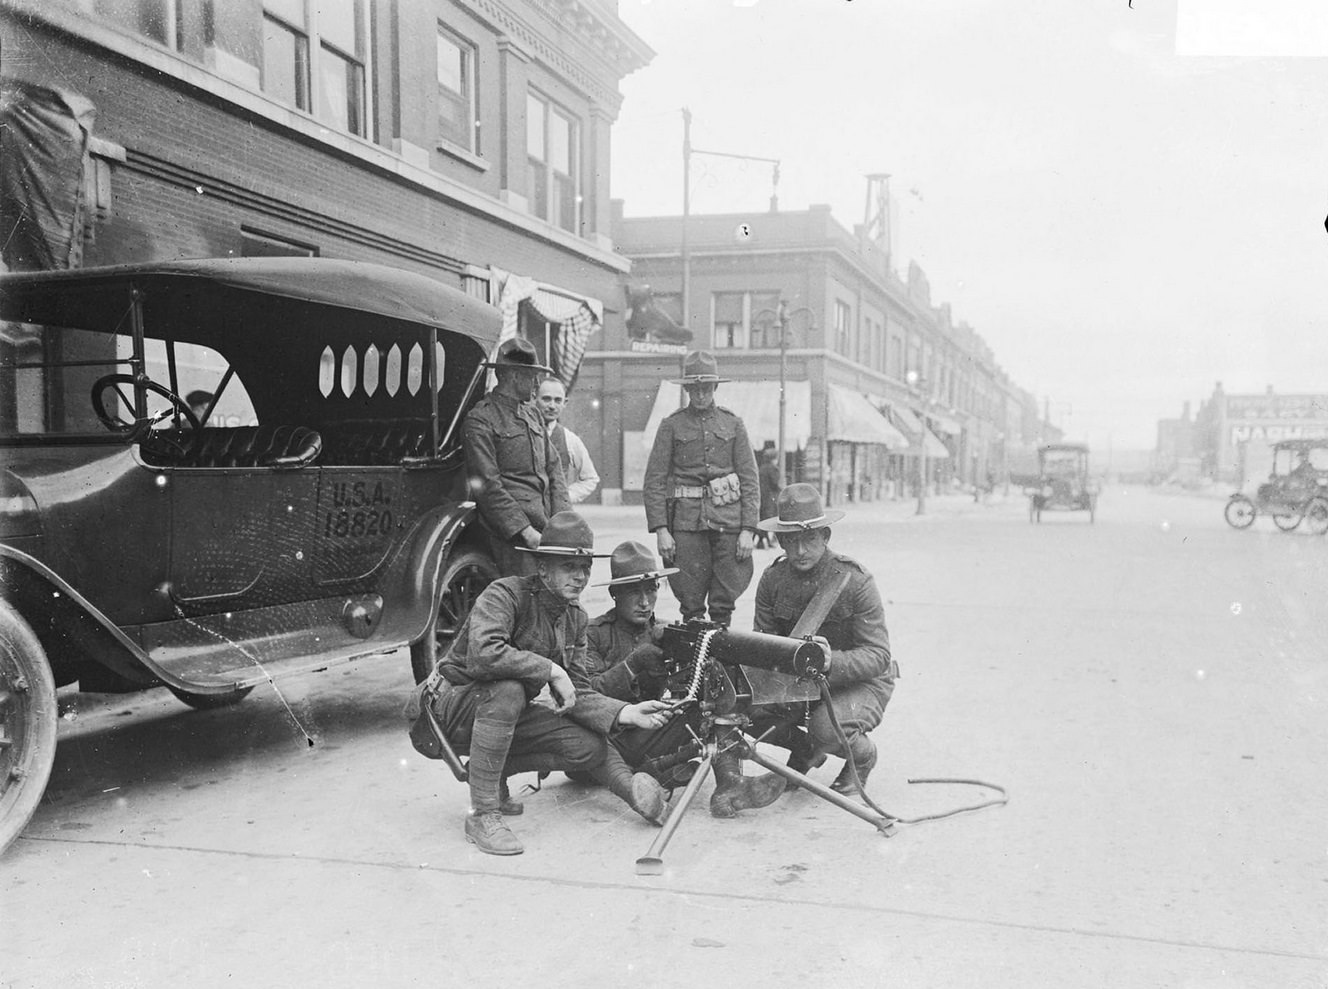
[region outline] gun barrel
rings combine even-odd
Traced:
[[[709,631],[716,632],[709,637],[708,657],[722,664],[751,666],[804,677],[824,672],[824,658],[820,647],[809,640],[770,634],[729,629],[704,622],[693,621],[683,624],[666,626],[660,644],[666,653],[679,659],[688,658],[703,634]]]

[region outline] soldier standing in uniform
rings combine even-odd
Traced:
[[[684,619],[704,618],[708,607],[710,621],[728,626],[736,600],[749,585],[753,575],[752,551],[759,514],[759,484],[754,454],[743,422],[735,413],[714,404],[716,385],[728,380],[718,377],[716,357],[706,351],[692,351],[684,360],[682,384],[688,395],[688,405],[662,420],[648,460],[644,481],[644,498],[648,528],[656,533],[659,553],[666,566],[677,566],[680,572],[668,578]]]
[[[541,416],[529,404],[538,379],[552,370],[540,364],[532,343],[519,337],[504,341],[490,365],[495,369],[496,387],[467,413],[463,426],[463,442],[469,482],[479,506],[481,520],[489,536],[490,551],[501,575],[534,573],[533,558],[520,551],[538,547],[540,535],[552,516],[571,507],[563,467],[545,429]]]
[[[765,708],[753,724],[752,734],[759,735],[771,726],[777,730],[765,740],[790,750],[789,766],[804,774],[824,762],[828,753],[845,758],[845,765],[830,787],[849,796],[854,793],[850,765],[856,767],[858,779],[864,784],[877,759],[876,747],[867,734],[879,725],[899,672],[892,658],[881,599],[871,575],[855,561],[828,549],[832,524],[843,517],[843,511],[825,511],[816,487],[801,483],[785,487],[777,497],[777,516],[760,521],[761,529],[774,533],[784,553],[762,573],[756,594],[754,631],[788,636],[817,590],[846,572],[850,577],[816,633],[829,655],[828,680],[833,708],[849,742],[849,752],[843,751],[823,704],[819,701]]]
[[[505,577],[494,581],[481,593],[451,646],[421,690],[421,703],[429,704],[449,743],[459,752],[470,752],[467,770],[472,809],[465,822],[465,837],[487,854],[510,855],[522,853],[522,845],[502,818],[522,814],[522,805],[511,798],[506,778],[523,772],[580,771],[602,784],[651,823],[663,824],[667,799],[659,783],[645,773],[633,773],[605,736],[625,728],[660,729],[672,716],[665,703],[653,699],[631,704],[605,696],[591,687],[586,667],[586,617],[578,599],[588,580],[593,556],[593,533],[582,517],[568,510],[550,519],[538,548],[524,550],[538,562],[535,575]],[[557,710],[534,701],[547,684]]]

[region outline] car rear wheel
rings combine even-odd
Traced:
[[[1224,510],[1225,519],[1233,528],[1244,529],[1252,525],[1255,519],[1256,513],[1254,505],[1247,497],[1237,496],[1229,500]]]
[[[7,602],[0,601],[0,853],[20,834],[40,802],[51,773],[56,747],[58,711],[54,680],[41,645],[32,629]]]
[[[224,708],[237,704],[250,694],[253,687],[247,687],[224,694],[204,694],[189,692],[168,686],[168,690],[184,703],[197,710],[210,710]]]
[[[488,555],[474,550],[467,550],[456,555],[447,562],[439,583],[439,602],[435,619],[431,627],[422,638],[411,646],[411,663],[415,682],[420,683],[432,672],[437,659],[448,647],[459,631],[480,593],[499,575],[495,564]]]
[[[1274,513],[1273,518],[1274,524],[1281,530],[1287,532],[1294,530],[1298,527],[1302,519],[1302,515],[1298,512],[1291,513]]]
[[[1304,515],[1304,523],[1308,532],[1315,535],[1323,535],[1328,532],[1328,499],[1321,497],[1314,497],[1306,507]]]

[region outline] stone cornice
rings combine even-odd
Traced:
[[[507,4],[492,0],[453,0],[460,6],[490,25],[594,102],[611,107],[615,114],[623,99],[616,86],[621,77],[645,64],[647,60],[633,55],[605,29],[601,37],[587,30],[584,19],[573,15],[570,21],[544,10],[555,25],[574,32],[587,49],[599,55],[618,77],[610,84],[555,45],[540,31],[514,13]],[[562,0],[547,0],[539,9],[549,5],[560,7]]]

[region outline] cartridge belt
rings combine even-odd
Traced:
[[[694,486],[676,485],[674,491],[674,498],[686,498],[697,499],[705,497],[707,493],[707,488],[703,485]]]

